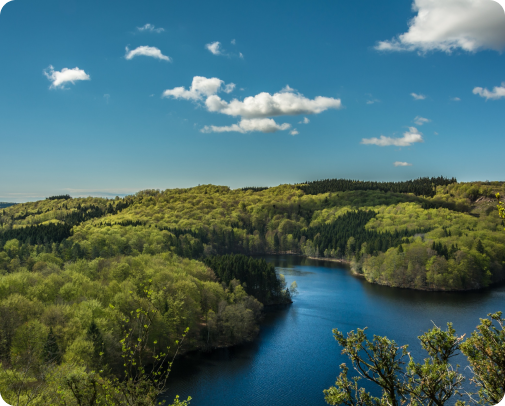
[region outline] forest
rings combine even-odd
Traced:
[[[16,388],[18,395],[26,401],[34,394],[34,388],[60,387],[59,399],[45,400],[40,396],[31,404],[63,404],[63,399],[70,405],[76,390],[88,390],[99,377],[105,386],[125,381],[125,337],[147,337],[142,343],[142,360],[150,372],[159,361],[157,353],[161,347],[166,359],[182,352],[225,347],[253,340],[256,335],[264,305],[290,303],[296,291],[296,285],[288,287],[272,266],[253,255],[266,254],[294,254],[348,262],[351,272],[371,282],[394,287],[430,290],[463,290],[484,288],[505,279],[505,226],[497,211],[496,193],[505,194],[505,182],[457,183],[455,179],[439,177],[402,182],[365,182],[336,179],[273,187],[251,187],[233,190],[226,186],[204,185],[187,189],[145,190],[124,198],[74,198],[64,195],[0,209],[0,355],[2,388]],[[147,313],[149,322],[144,325],[138,321]],[[49,359],[54,361],[50,370],[44,367]],[[102,372],[95,376],[97,364]]]

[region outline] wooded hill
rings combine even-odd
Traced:
[[[144,309],[152,309],[151,330],[142,356],[147,363],[154,362],[155,349],[172,345],[190,327],[180,350],[209,349],[251,341],[257,333],[263,304],[290,302],[294,287],[287,288],[282,277],[277,277],[273,266],[250,255],[269,253],[290,253],[350,261],[352,271],[375,283],[416,289],[455,290],[482,288],[504,279],[505,251],[505,227],[496,210],[495,192],[505,193],[504,183],[451,183],[453,179],[427,178],[410,182],[386,183],[330,180],[268,188],[248,188],[233,190],[223,186],[205,185],[186,189],[148,190],[120,199],[53,197],[38,202],[19,204],[0,210],[0,386],[29,397],[33,388],[42,387],[64,399],[71,397],[67,376],[86,381],[93,378],[93,370],[99,368],[111,379],[122,376],[122,341],[125,331],[140,334],[133,315]]]
[[[146,190],[125,198],[110,200],[97,198],[73,199],[67,196],[14,206],[0,211],[0,246],[5,247],[0,254],[0,268],[7,272],[29,265],[35,255],[50,252],[65,262],[79,259],[112,258],[118,256],[156,255],[169,251],[186,258],[200,259],[233,253],[248,255],[285,252],[349,260],[354,271],[372,282],[395,286],[420,289],[455,290],[480,288],[504,279],[505,243],[502,221],[496,214],[495,192],[505,193],[504,183],[492,182],[456,183],[454,179],[440,177],[401,182],[367,182],[336,179],[267,188],[248,188],[233,190],[223,186],[205,185],[187,189]]]

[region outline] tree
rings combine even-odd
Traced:
[[[458,337],[450,322],[445,332],[436,326],[428,332],[418,337],[422,347],[428,354],[423,364],[417,363],[407,350],[408,346],[399,347],[396,343],[386,337],[376,336],[370,341],[364,333],[367,328],[349,332],[346,338],[338,329],[333,330],[335,338],[343,348],[342,353],[348,355],[358,376],[348,378],[349,367],[345,363],[340,366],[342,371],[337,378],[335,386],[324,391],[326,403],[333,405],[342,404],[349,406],[376,406],[380,405],[397,406],[416,406],[420,405],[441,406],[448,402],[454,403],[453,398],[466,393],[474,403],[492,405],[499,403],[505,396],[505,322],[500,311],[494,314],[488,314],[489,319],[481,319],[481,323],[465,342],[463,336]],[[464,378],[450,363],[451,358],[457,355],[459,350],[467,356],[473,375],[469,381],[478,387],[478,393],[467,393],[462,386]],[[376,385],[381,392],[381,398],[372,395],[358,384],[362,378]],[[459,399],[455,405],[464,405]]]
[[[59,364],[61,361],[61,353],[55,338],[52,327],[51,327],[45,344],[43,348],[43,354],[44,362],[49,364],[50,363],[54,363]]]
[[[280,241],[277,233],[275,233],[274,238],[274,250],[276,253],[279,252],[280,246]]]
[[[463,337],[457,337],[452,326],[449,322],[446,332],[436,326],[427,333],[418,337],[422,347],[428,354],[423,364],[417,363],[407,350],[408,346],[398,346],[394,341],[384,337],[374,335],[373,339],[369,340],[365,333],[366,328],[349,332],[346,337],[338,329],[333,330],[335,338],[343,348],[342,353],[348,355],[358,376],[349,378],[348,373],[349,369],[346,364],[340,365],[341,371],[334,386],[324,391],[326,403],[333,405],[359,406],[386,405],[392,406],[409,405],[421,405],[440,406],[456,396],[460,395],[461,385],[464,379],[449,363],[450,359],[455,356]],[[376,385],[381,391],[381,397],[375,397],[358,385],[361,379],[365,379]]]
[[[87,331],[87,339],[93,343],[93,364],[97,366],[98,369],[102,369],[104,366],[104,361],[106,358],[106,350],[103,338],[101,333],[97,325],[93,319]]]
[[[501,202],[500,199],[500,194],[498,193],[497,192],[496,197],[498,201],[498,207],[497,205],[499,212],[499,216],[503,219],[505,220],[505,203]]]
[[[494,314],[487,314],[491,319],[480,319],[481,323],[466,341],[461,346],[462,352],[467,356],[474,375],[471,380],[478,388],[479,403],[484,404],[497,404],[504,398],[505,390],[505,335],[504,324],[505,320],[501,317],[503,312],[498,312]],[[497,329],[497,325],[502,329]]]
[[[61,404],[67,404],[68,399],[75,401],[80,406],[93,406],[98,405],[121,406],[125,405],[134,406],[146,406],[165,405],[166,401],[158,401],[165,388],[173,360],[169,360],[168,352],[159,351],[156,347],[157,341],[149,338],[153,323],[158,315],[159,311],[153,304],[151,300],[152,291],[144,286],[144,291],[147,300],[138,308],[130,313],[130,317],[122,317],[124,339],[121,340],[124,369],[123,377],[109,376],[103,371],[94,371],[88,372],[76,371],[65,378],[66,389],[58,391]],[[191,398],[181,402],[178,395],[171,406],[188,406]],[[176,340],[177,349],[173,358],[177,355],[182,343]],[[90,326],[91,333],[96,335],[97,329]],[[189,329],[186,329],[182,337],[183,340]]]

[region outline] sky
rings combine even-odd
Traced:
[[[209,183],[233,187],[268,186],[330,178],[394,181],[441,175],[464,181],[505,180],[504,150],[505,122],[505,11],[493,0],[335,1],[259,0],[254,2],[173,0],[15,0],[6,3],[0,13],[0,201],[21,202],[67,193],[73,196],[122,196],[146,189],[184,188]]]

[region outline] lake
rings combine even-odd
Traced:
[[[421,349],[417,337],[432,327],[433,323],[444,328],[447,322],[452,322],[458,335],[473,331],[481,318],[490,313],[505,309],[505,285],[480,291],[464,292],[426,292],[377,286],[351,275],[347,269],[338,263],[312,260],[296,256],[271,256],[264,259],[275,264],[277,271],[285,275],[288,286],[293,280],[297,281],[299,293],[292,305],[284,309],[266,312],[259,337],[254,343],[234,348],[218,350],[208,354],[192,354],[176,362],[170,376],[167,399],[172,400],[178,393],[182,399],[192,396],[191,406],[235,406],[240,405],[263,406],[321,406],[326,405],[322,391],[334,384],[341,363],[348,362],[348,358],[340,354],[341,349],[331,334],[333,327],[345,332],[359,328],[368,327],[368,334],[386,335],[401,345],[410,343],[410,351],[420,363],[425,354]],[[464,366],[465,357],[459,357],[458,362]]]

